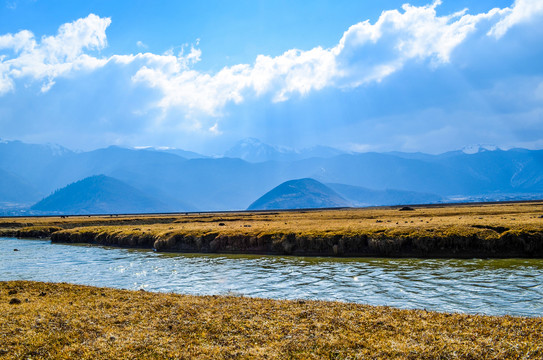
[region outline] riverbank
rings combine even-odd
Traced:
[[[422,310],[401,310],[392,308],[323,301],[285,301],[226,296],[193,296],[110,289],[75,285],[18,281],[0,282],[0,357],[8,359],[29,358],[89,359],[114,358],[335,358],[390,358],[399,359],[444,358],[482,359],[543,358],[543,318],[501,317],[439,313]]]
[[[53,242],[70,243],[87,243],[114,246],[153,249],[158,251],[209,253],[235,253],[313,256],[384,257],[499,258],[516,257],[543,258],[543,202],[463,205],[421,206],[404,209],[398,207],[274,212],[244,212],[180,214],[127,216],[92,216],[21,218],[0,218],[0,236],[31,237],[50,237]]]

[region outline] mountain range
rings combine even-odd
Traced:
[[[237,158],[250,162],[281,161],[293,161],[308,158],[329,158],[346,152],[333,148],[324,146],[317,146],[301,149],[293,149],[269,145],[264,143],[257,139],[252,138],[248,138],[239,141],[231,148],[225,152],[224,157]]]
[[[250,205],[247,210],[297,209],[310,208],[325,208],[358,207],[376,205],[423,204],[438,203],[444,200],[440,196],[433,194],[410,191],[392,190],[373,190],[356,186],[341,184],[323,184],[310,178],[292,180],[282,183],[265,194]]]
[[[57,145],[28,144],[18,141],[0,141],[0,207],[15,203],[26,209],[61,188],[89,177],[102,174],[115,179],[164,204],[172,211],[244,210],[257,199],[283,182],[295,179],[311,178],[324,184],[355,206],[434,202],[540,198],[543,193],[543,150],[512,149],[508,151],[479,149],[475,152],[455,151],[437,155],[417,153],[346,153],[330,148],[298,150],[285,150],[250,139],[237,144],[222,157],[211,157],[176,149],[131,149],[114,146],[85,152],[75,152]],[[150,212],[145,207],[140,212]]]

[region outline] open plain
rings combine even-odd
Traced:
[[[131,215],[34,217],[0,218],[0,236],[29,237],[51,237],[53,242],[98,244],[102,245],[154,249],[158,251],[209,253],[236,253],[339,256],[436,257],[456,257],[460,258],[479,257],[543,257],[543,202],[530,202],[415,206],[408,208],[397,207],[253,212],[196,213]]]

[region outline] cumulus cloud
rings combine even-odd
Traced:
[[[104,60],[88,55],[85,51],[103,49],[107,44],[106,29],[112,21],[108,18],[101,18],[93,14],[86,17],[60,26],[57,35],[45,37],[37,41],[32,32],[24,30],[14,34],[8,34],[0,36],[0,84],[0,94],[14,89],[14,79],[27,78],[34,80],[43,81],[42,91],[48,91],[54,83],[55,78],[77,71],[94,69],[104,64]]]
[[[543,14],[543,1],[539,0],[516,0],[512,8],[507,8],[503,10],[505,16],[493,26],[489,33],[491,35],[497,38],[501,37],[512,27],[518,24],[531,21],[539,17]]]
[[[8,76],[9,66],[6,64],[2,63],[3,57],[0,57],[0,95],[1,95],[10,91],[13,90],[14,86],[13,80]]]
[[[318,47],[309,51],[289,50],[279,57],[258,56],[254,65],[242,64],[224,68],[213,75],[189,69],[191,65],[199,59],[201,53],[193,48],[188,55],[180,55],[170,67],[154,67],[144,66],[131,78],[136,82],[144,83],[153,88],[159,89],[163,94],[163,98],[157,105],[163,109],[178,106],[187,110],[188,114],[204,114],[214,116],[220,115],[220,111],[228,102],[239,103],[243,101],[246,94],[251,93],[257,96],[267,93],[272,93],[275,101],[282,101],[287,99],[290,94],[295,93],[304,94],[314,89],[320,89],[328,85],[335,72],[334,57],[330,51]]]
[[[331,51],[335,54],[341,70],[342,77],[341,82],[352,86],[356,86],[373,81],[379,81],[402,68],[407,61],[416,60],[429,60],[433,66],[449,62],[451,53],[469,34],[473,32],[480,21],[494,17],[500,10],[494,9],[489,12],[476,15],[468,15],[465,10],[446,16],[436,16],[436,8],[442,1],[436,1],[430,5],[419,7],[412,6],[407,4],[402,7],[404,11],[392,10],[383,12],[375,24],[366,21],[353,25],[345,32],[338,45]]]
[[[108,65],[134,69],[128,79],[134,84],[142,85],[159,92],[162,96],[151,105],[165,113],[172,110],[194,120],[200,116],[219,117],[228,104],[239,104],[248,98],[268,96],[274,102],[286,101],[293,96],[301,96],[327,87],[348,88],[379,82],[403,68],[409,62],[427,62],[430,67],[437,67],[450,61],[452,52],[473,33],[481,21],[492,21],[494,25],[488,34],[499,38],[513,25],[526,21],[543,12],[543,3],[539,0],[517,0],[511,8],[491,10],[487,13],[472,15],[466,10],[439,17],[435,11],[442,1],[438,0],[427,6],[403,5],[401,10],[384,11],[375,23],[364,21],[350,27],[335,46],[328,48],[316,47],[309,50],[291,49],[278,56],[259,55],[252,64],[241,64],[225,67],[213,74],[195,70],[194,66],[201,58],[202,54],[198,46],[184,47],[177,55],[171,50],[163,54],[141,53],[134,55],[114,55],[106,59],[90,55],[90,51],[100,50],[107,46],[106,30],[112,20],[94,15],[60,26],[57,35],[36,39],[33,33],[27,30],[0,36],[0,95],[15,90],[17,80],[39,81],[43,92],[50,90],[58,77],[96,69]],[[139,48],[146,45],[138,41]]]
[[[188,114],[200,114],[219,116],[226,103],[239,103],[249,96],[270,95],[274,102],[284,101],[295,95],[301,95],[330,86],[343,87],[355,87],[372,82],[378,82],[402,68],[407,61],[416,60],[420,61],[429,60],[433,66],[449,62],[452,51],[474,30],[480,21],[500,17],[502,10],[494,9],[487,13],[469,15],[466,10],[446,16],[437,16],[436,7],[442,3],[436,0],[433,4],[419,7],[408,5],[403,5],[403,11],[394,10],[384,11],[374,25],[367,21],[353,25],[345,32],[336,46],[326,49],[318,47],[305,51],[293,49],[275,57],[259,55],[253,64],[242,64],[226,67],[214,74],[203,73],[186,68],[190,56],[178,56],[179,65],[170,72],[150,67],[141,68],[132,79],[137,82],[142,82],[163,92],[163,99],[156,105],[163,109],[178,107],[186,109]]]

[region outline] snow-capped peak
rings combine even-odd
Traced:
[[[463,153],[468,154],[474,154],[486,151],[493,151],[498,150],[498,147],[494,145],[484,144],[477,144],[475,145],[471,145],[465,146],[462,150]]]

